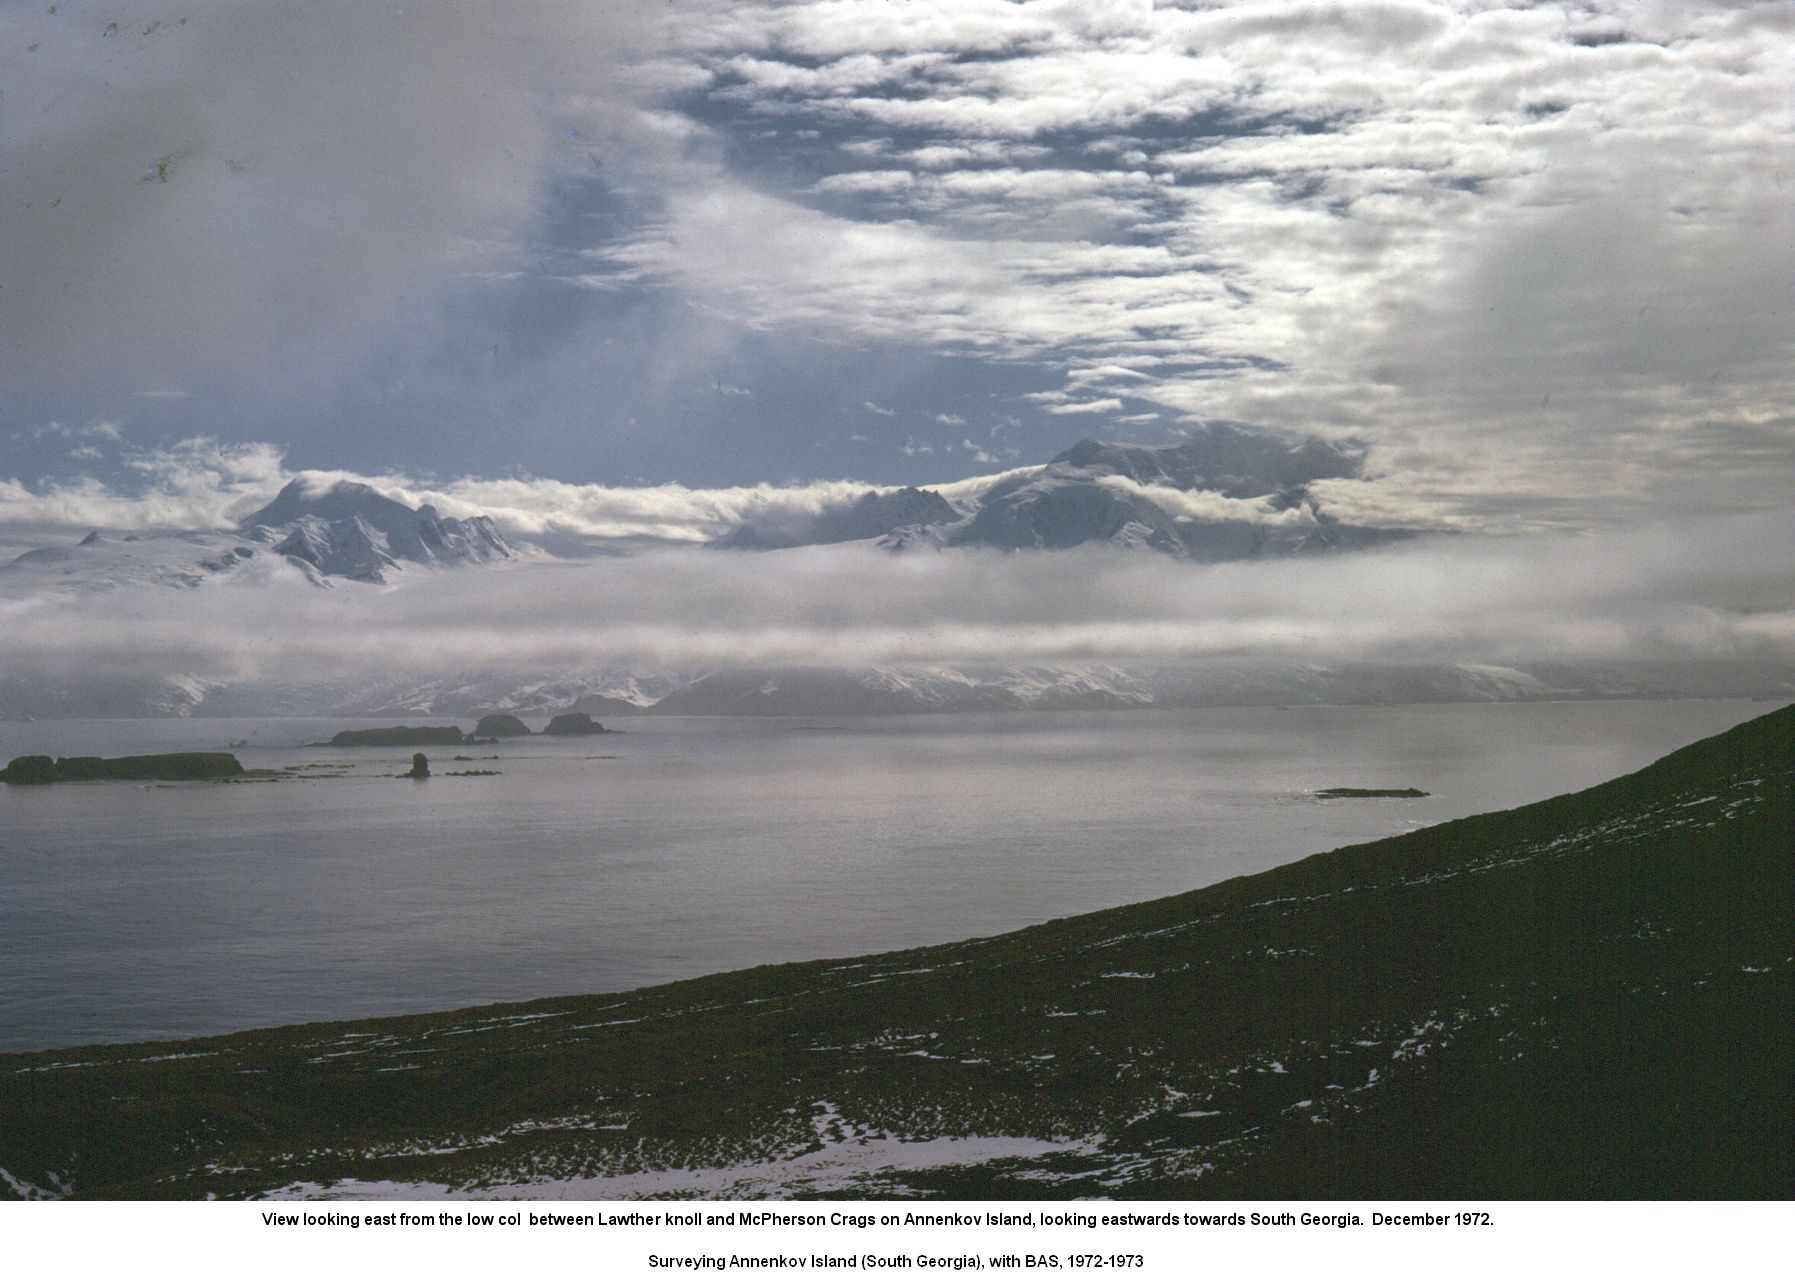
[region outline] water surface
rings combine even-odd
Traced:
[[[770,962],[855,954],[996,933],[1034,922],[1182,891],[1354,842],[1583,788],[1770,709],[1772,703],[1704,701],[1020,714],[822,721],[658,719],[624,722],[627,734],[427,749],[438,778],[401,781],[411,749],[300,749],[354,722],[208,720],[0,723],[0,759],[33,751],[66,755],[233,748],[248,767],[349,764],[339,777],[256,785],[98,783],[0,789],[0,1050],[156,1038],[635,986]],[[1314,800],[1317,787],[1422,787],[1428,800]],[[444,770],[500,769],[502,777],[447,778]]]

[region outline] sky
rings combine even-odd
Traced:
[[[0,3],[0,546],[59,541],[95,526],[171,529],[229,524],[296,475],[355,477],[546,544],[706,539],[750,509],[809,510],[875,486],[925,482],[962,493],[1088,436],[1155,444],[1215,420],[1353,443],[1366,453],[1365,476],[1317,492],[1348,521],[1542,542],[1398,552],[1409,599],[1451,633],[1480,614],[1498,650],[1498,613],[1449,601],[1454,568],[1511,600],[1530,569],[1569,573],[1594,624],[1624,595],[1655,605],[1650,629],[1717,650],[1795,651],[1790,580],[1764,554],[1786,540],[1795,433],[1788,369],[1795,361],[1795,7],[1785,3],[1023,0],[361,2]],[[1096,606],[1157,623],[1162,562],[1130,567],[1140,595],[1097,583],[1115,564],[1006,567],[1062,573],[1061,655],[1111,649],[1066,627]],[[963,598],[970,632],[1005,633],[988,564],[938,565],[937,596]],[[1326,641],[1268,599],[1316,584],[1294,566],[1284,585],[1240,587],[1314,646]],[[1604,647],[1564,601],[1564,621],[1527,648]],[[673,621],[643,580],[617,576],[594,595],[638,589],[644,634]],[[754,567],[765,586],[802,594],[805,559]],[[1566,564],[1569,541],[1628,577],[1607,586]],[[723,587],[715,564],[687,566],[690,588]],[[889,600],[913,585],[895,573],[870,590]],[[1664,574],[1664,546],[1701,545]]]
[[[1148,3],[1144,0],[822,0],[816,3],[361,3],[13,4],[0,9],[0,472],[33,494],[86,479],[129,493],[146,489],[145,459],[199,438],[277,453],[290,471],[719,488],[833,479],[940,482],[1042,461],[1082,435],[1164,442],[1195,421],[1218,420],[1367,440],[1381,484],[1356,494],[1395,516],[1589,526],[1669,511],[1768,508],[1784,497],[1795,435],[1787,392],[1795,263],[1795,12],[1788,4]]]

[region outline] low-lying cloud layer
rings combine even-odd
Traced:
[[[1496,662],[1532,659],[1754,660],[1795,667],[1795,587],[1785,561],[1795,516],[1766,514],[1701,521],[1613,536],[1424,541],[1357,555],[1203,567],[1114,550],[1008,554],[975,551],[891,557],[854,545],[749,555],[662,550],[624,557],[455,572],[415,572],[390,589],[347,585],[322,593],[277,561],[198,589],[120,588],[104,594],[4,602],[10,674],[49,677],[178,674],[221,680],[439,674],[448,670],[549,668],[600,664],[648,669],[790,664],[843,665],[1248,659],[1302,662],[1350,659]]]

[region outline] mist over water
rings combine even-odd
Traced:
[[[1210,710],[828,720],[645,719],[618,735],[428,749],[437,778],[401,783],[410,749],[300,749],[344,722],[192,720],[0,723],[0,755],[126,753],[229,746],[252,768],[345,762],[343,777],[249,785],[80,784],[0,790],[0,1051],[202,1034],[259,1026],[626,988],[762,963],[880,951],[969,937],[1194,888],[1319,851],[1588,786],[1772,708],[1739,700]],[[1321,786],[1413,787],[1435,793],[1424,801],[1316,801]],[[464,769],[500,769],[501,777],[446,777]]]

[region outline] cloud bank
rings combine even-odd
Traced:
[[[224,681],[404,674],[422,679],[449,670],[605,665],[648,669],[787,664],[844,665],[1246,659],[1304,662],[1350,659],[1497,662],[1531,659],[1749,660],[1795,667],[1795,586],[1785,562],[1795,515],[1756,513],[1618,535],[1427,541],[1356,555],[1202,567],[1113,549],[1012,555],[978,551],[891,557],[851,545],[751,555],[664,550],[623,557],[444,573],[414,572],[393,588],[345,587],[321,593],[275,561],[202,589],[122,588],[93,596],[21,599],[0,606],[14,676],[182,674]]]
[[[433,323],[440,286],[464,273],[501,268],[538,220],[564,157],[554,147],[574,79],[606,85],[650,30],[637,5],[531,0],[498,8],[459,0],[421,0],[396,7],[318,0],[300,6],[241,4],[107,6],[72,0],[0,14],[8,108],[0,132],[9,195],[0,208],[0,359],[12,381],[48,395],[110,382],[122,391],[180,397],[188,384],[249,394],[245,401],[332,388],[367,371],[366,354],[399,324]]]
[[[1374,4],[904,4],[834,0],[822,4],[738,7],[727,21],[678,33],[686,58],[706,71],[706,100],[727,103],[831,173],[799,192],[708,170],[669,194],[664,220],[598,254],[639,276],[697,288],[752,323],[804,323],[870,340],[916,340],[1047,362],[1064,370],[1067,391],[1040,412],[1113,420],[1148,403],[1178,417],[1355,430],[1373,439],[1377,467],[1403,476],[1380,493],[1393,519],[1409,522],[1424,505],[1469,522],[1517,514],[1533,524],[1588,524],[1676,508],[1770,506],[1776,498],[1755,457],[1795,458],[1795,426],[1783,390],[1795,319],[1785,280],[1795,273],[1794,18],[1783,4],[1504,4],[1395,0]]]
[[[702,544],[739,525],[775,533],[805,528],[823,509],[844,505],[879,486],[851,480],[697,489],[678,484],[620,487],[533,477],[431,479],[392,474],[373,476],[338,470],[289,470],[281,451],[268,443],[226,443],[210,438],[191,438],[171,447],[124,451],[120,463],[136,480],[111,483],[92,477],[27,484],[17,479],[0,480],[0,526],[36,545],[60,543],[94,530],[180,531],[228,528],[269,501],[290,480],[323,487],[340,480],[359,481],[415,507],[430,503],[446,516],[491,516],[506,535],[527,542],[547,543],[572,554],[647,541],[674,544]],[[1007,475],[945,483],[938,488],[950,499],[965,498]]]

